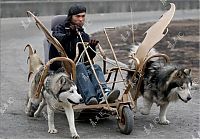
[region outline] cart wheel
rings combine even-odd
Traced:
[[[122,110],[121,119],[118,120],[118,126],[120,130],[121,133],[128,135],[132,132],[133,128],[133,124],[134,120],[133,114],[130,108],[126,106],[124,106]]]

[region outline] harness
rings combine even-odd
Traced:
[[[62,85],[57,94],[54,94],[52,90],[50,88],[51,82],[50,78],[51,80],[50,76],[53,76],[54,73],[52,72],[49,73],[51,74],[47,77],[46,82],[43,88],[44,88],[44,91],[45,89],[47,93],[50,94],[59,102],[61,102],[63,101],[60,101],[59,96],[62,92],[66,91],[65,88],[64,90]],[[65,82],[64,85],[66,82],[65,80]]]
[[[44,66],[41,66],[35,76],[35,79],[34,80],[36,85],[38,85],[41,77],[41,75],[44,69]]]

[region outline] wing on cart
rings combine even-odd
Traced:
[[[143,41],[139,47],[136,53],[135,57],[139,60],[141,64],[145,61],[145,59],[147,56],[149,51],[153,48],[155,44],[161,40],[167,33],[168,32],[168,28],[167,27],[170,22],[172,19],[174,15],[175,11],[175,5],[172,3],[170,3],[171,7],[168,11],[163,14],[159,20],[146,31],[146,35]]]
[[[39,84],[36,91],[35,97],[39,97],[39,92],[40,94],[44,81],[44,80],[47,74],[49,67],[49,65],[56,61],[61,61],[63,64],[67,74],[70,76],[72,76],[72,79],[75,80],[76,76],[75,71],[76,73],[76,69],[75,64],[72,60],[68,58],[66,53],[65,53],[64,49],[57,39],[50,34],[48,30],[43,24],[34,14],[29,11],[27,11],[28,16],[31,16],[34,20],[38,28],[43,31],[44,34],[48,41],[49,42],[57,49],[61,56],[53,59],[48,62],[47,63],[45,66],[40,79]]]
[[[154,54],[152,55],[149,53],[150,51],[155,45],[157,43],[167,34],[168,30],[167,26],[171,21],[174,15],[175,11],[175,5],[172,3],[170,3],[171,8],[163,14],[159,20],[154,24],[146,31],[146,35],[144,39],[137,49],[136,54],[132,56],[133,60],[137,61],[135,63],[136,71],[132,78],[132,80],[136,78],[136,74],[138,74],[140,75],[137,83],[135,93],[136,91],[136,93],[133,99],[135,102],[135,104],[139,95],[141,82],[142,82],[145,68],[147,61],[154,57],[162,57],[167,61],[165,62],[169,62],[169,58],[167,55],[163,54]],[[131,87],[130,82],[125,91],[125,93],[129,91]]]
[[[39,17],[37,17],[32,13],[29,11],[27,11],[28,16],[31,16],[34,20],[38,28],[43,31],[44,34],[48,41],[49,42],[56,48],[62,57],[67,57],[67,55],[64,50],[64,49],[60,43],[56,38],[51,35],[48,30],[38,18]],[[74,72],[71,67],[72,67],[71,63],[66,61],[64,62],[64,66],[69,76],[70,74],[71,76],[71,73]],[[72,74],[72,75],[76,75],[74,74]]]

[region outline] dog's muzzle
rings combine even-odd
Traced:
[[[187,97],[187,100],[183,100],[180,96],[181,95],[178,95],[179,99],[180,99],[184,102],[187,103],[188,101],[192,99],[192,97],[190,96]]]
[[[31,107],[29,112],[28,115],[29,117],[33,117],[36,110],[38,109],[39,105],[34,105],[36,104],[31,103]]]
[[[70,103],[75,104],[80,104],[78,103],[77,103],[69,99],[67,99]],[[80,99],[80,102],[82,102],[82,99]]]

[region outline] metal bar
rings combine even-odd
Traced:
[[[112,88],[113,91],[116,81],[118,72],[118,70],[116,70],[113,83]]]
[[[116,56],[112,45],[108,36],[107,31],[106,33],[106,28],[104,28],[104,32],[108,41],[110,47],[114,57],[116,63],[118,68],[119,68],[119,70],[122,80],[124,80],[123,77],[121,69],[118,63],[117,57]],[[131,102],[133,102],[130,92],[128,92],[129,96],[131,100]],[[124,83],[124,87],[126,87],[125,81]],[[109,29],[110,29],[110,28],[109,27]]]
[[[104,28],[104,32],[108,41],[110,47],[114,57],[115,63],[116,61],[117,66],[119,69],[119,70],[122,80],[124,80],[123,77],[121,69],[118,63],[117,57],[116,56],[112,45],[108,36],[107,31],[106,33],[106,28]],[[110,29],[109,27],[108,29]],[[113,28],[112,27],[112,29],[113,29]],[[125,84],[124,83],[124,85],[125,85]]]
[[[106,56],[104,51],[99,43],[98,44],[99,50],[104,60],[103,61],[103,71],[105,75],[106,73]]]
[[[95,77],[98,83],[103,94],[103,96],[106,102],[108,108],[110,108],[110,107],[106,98],[105,95],[104,91],[101,85],[100,86],[100,82],[94,69],[92,62],[86,49],[86,47],[84,43],[83,39],[80,32],[77,30],[77,32],[80,38],[82,43],[83,43],[84,50],[85,52],[91,67]]]

